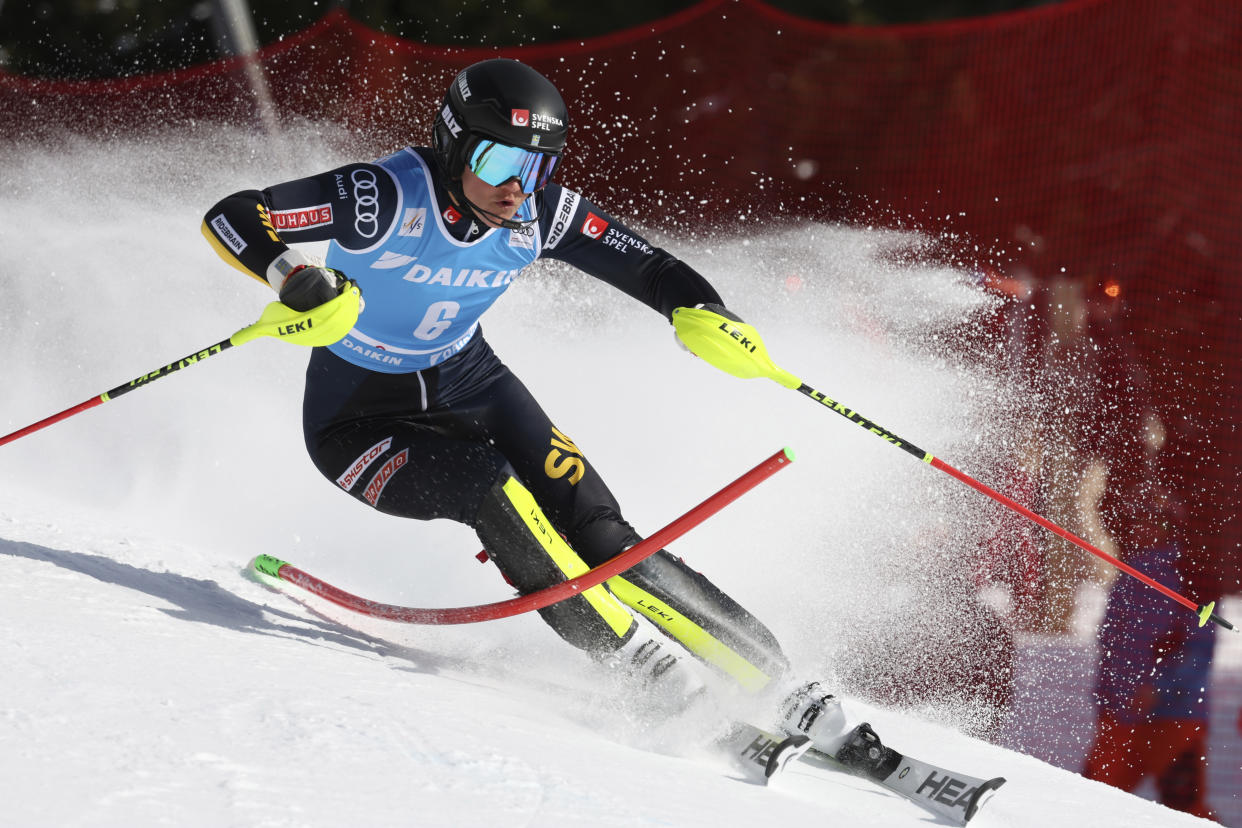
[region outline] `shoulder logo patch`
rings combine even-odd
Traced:
[[[398,235],[409,237],[422,237],[426,221],[427,207],[405,208],[401,225],[398,230]]]
[[[608,227],[608,222],[602,219],[591,212],[589,212],[581,227],[581,232],[585,235],[593,239],[600,239]]]

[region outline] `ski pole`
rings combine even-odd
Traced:
[[[352,283],[348,283],[341,294],[332,300],[307,312],[298,312],[279,302],[270,302],[258,321],[238,331],[228,338],[136,378],[131,381],[0,438],[1,446],[113,399],[231,348],[267,336],[306,346],[317,346],[333,344],[345,336],[355,323],[359,310],[360,290]]]
[[[1215,601],[1199,605],[1056,524],[893,433],[836,400],[815,389],[787,371],[774,364],[757,332],[748,324],[731,320],[706,309],[681,307],[674,310],[673,323],[679,336],[691,351],[721,370],[741,378],[768,378],[787,388],[797,391],[925,463],[942,471],[1153,588],[1197,614],[1201,627],[1210,620],[1229,631],[1241,632],[1214,611]]]

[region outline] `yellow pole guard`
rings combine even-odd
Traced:
[[[757,693],[771,683],[771,678],[722,641],[684,615],[622,576],[615,576],[606,582],[619,600],[661,627],[687,649],[709,664],[733,678],[748,692]]]
[[[310,347],[332,345],[346,336],[356,323],[361,308],[361,291],[354,282],[347,282],[345,287],[337,297],[317,307],[305,312],[296,311],[279,302],[269,303],[258,321],[234,334],[230,339],[233,346],[241,345],[263,336],[270,336],[287,342]]]
[[[530,492],[515,478],[510,476],[503,486],[503,490],[532,535],[567,578],[573,578],[586,573],[590,568],[559,534],[555,531]],[[581,594],[591,607],[609,626],[619,638],[624,638],[635,621],[629,611],[601,584],[585,590]]]
[[[742,322],[736,322],[712,311],[700,308],[681,307],[674,309],[672,320],[678,338],[694,354],[718,369],[736,377],[746,379],[760,377],[769,378],[788,388],[797,389],[802,385],[801,380],[773,363],[760,336],[753,326]]]

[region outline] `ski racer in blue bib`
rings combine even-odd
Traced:
[[[353,169],[349,175],[349,189],[370,188],[378,195],[380,175],[388,177],[399,195],[394,218],[380,235],[376,221],[375,243],[356,250],[332,241],[326,265],[339,272],[355,274],[366,295],[366,306],[350,336],[329,348],[338,356],[354,364],[384,373],[408,373],[432,368],[460,352],[474,338],[480,317],[528,264],[538,257],[543,242],[528,201],[517,204],[513,221],[524,226],[507,229],[492,227],[459,240],[449,228],[464,219],[454,206],[437,204],[432,169],[415,150],[408,148],[375,162],[373,169]]]
[[[611,559],[641,539],[588,458],[552,420],[485,341],[479,322],[486,310],[541,256],[567,262],[671,318],[675,309],[699,307],[736,321],[704,277],[584,197],[554,181],[568,133],[569,114],[557,89],[538,72],[514,60],[492,59],[468,67],[453,80],[434,121],[432,147],[408,147],[371,163],[355,163],[305,178],[228,196],[207,211],[202,232],[225,261],[277,290],[283,304],[305,311],[335,297],[349,279],[362,289],[362,309],[349,335],[330,347],[312,349],[306,376],[303,428],[310,459],[329,481],[361,502],[384,513],[423,520],[447,518],[472,526],[503,576],[521,593],[530,593]],[[767,627],[680,559],[662,550],[615,579],[539,611],[558,635],[597,658],[622,666],[652,693],[678,703],[703,696],[704,676],[713,673],[754,694],[778,694],[790,733],[806,729],[835,751],[844,738],[837,701],[810,685],[791,683],[782,649]],[[303,242],[329,242],[325,263],[290,245]],[[686,654],[715,669],[705,675]]]

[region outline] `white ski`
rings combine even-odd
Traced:
[[[983,779],[944,768],[900,753],[882,744],[869,725],[864,724],[857,727],[835,757],[808,745],[802,745],[794,755],[808,766],[837,773],[843,772],[867,778],[944,818],[963,825],[970,821],[982,806],[1006,780],[1002,777]],[[758,746],[763,740],[778,746],[782,740],[768,731],[749,725],[743,725],[744,731]]]

